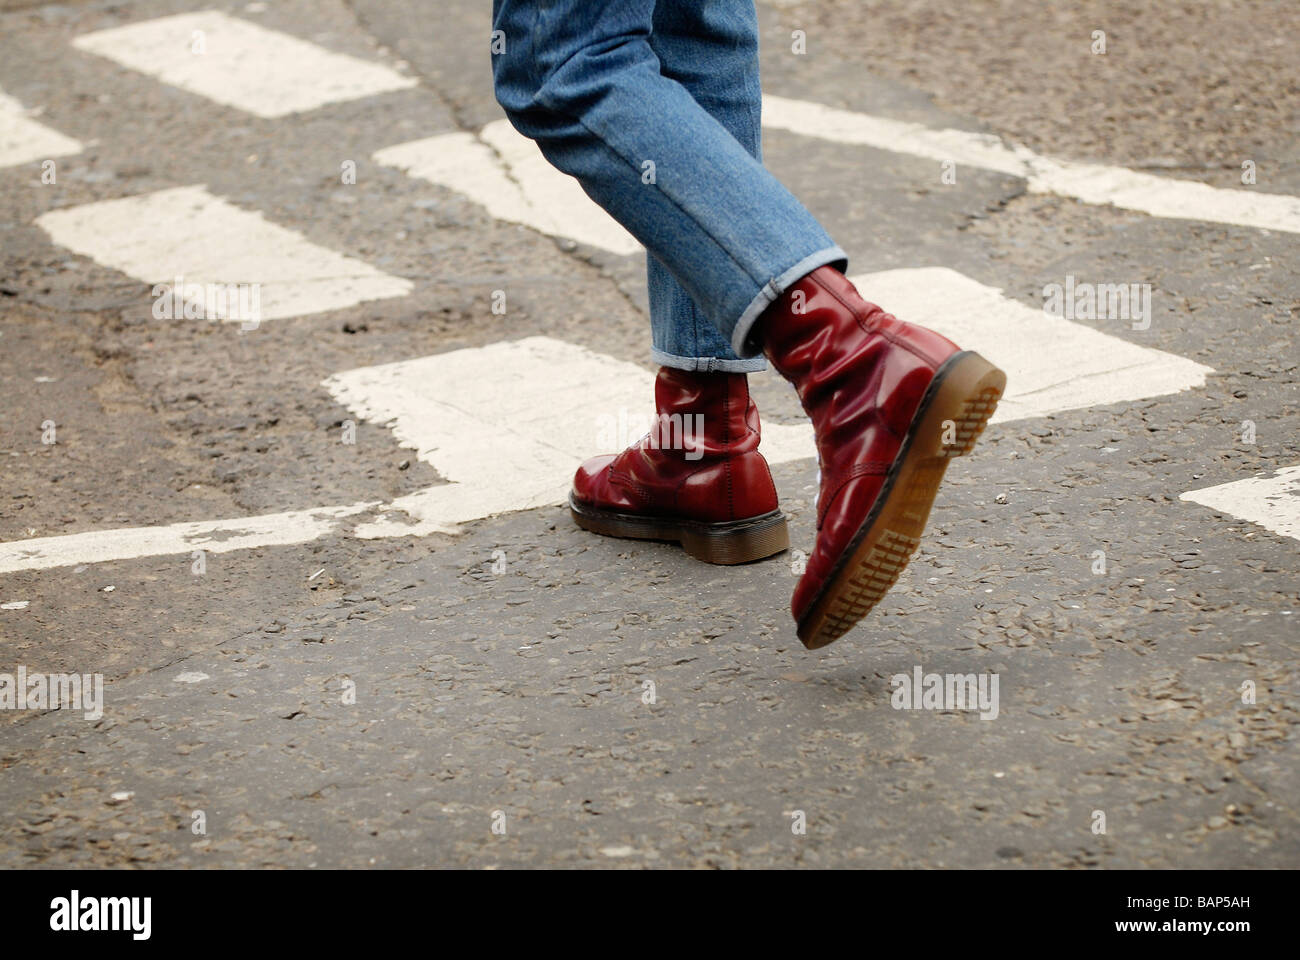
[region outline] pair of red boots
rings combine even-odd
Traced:
[[[916,548],[950,458],[969,453],[1005,389],[1005,375],[983,358],[926,329],[903,322],[864,300],[842,274],[828,265],[809,273],[767,310],[755,326],[755,336],[773,367],[795,386],[814,429],[820,469],[816,543],[791,601],[800,639],[809,649],[827,645],[864,618],[895,582]],[[694,373],[662,367],[655,386],[660,429],[620,454],[597,457],[579,467],[569,501],[578,525],[605,535],[679,541],[689,554],[707,562],[733,564],[757,560],[789,548],[788,534],[768,465],[759,451],[759,420],[744,374]],[[700,423],[698,434],[685,429],[677,442],[666,442],[667,428]]]

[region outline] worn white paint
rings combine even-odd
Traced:
[[[73,39],[73,46],[217,102],[267,119],[416,86],[418,79],[402,75],[387,66],[327,50],[316,44],[211,10],[163,17],[93,32]]]
[[[1008,145],[996,136],[963,130],[929,128],[919,124],[843,110],[811,102],[766,95],[763,102],[763,126],[807,136],[908,154],[934,161],[987,169],[1025,178],[1031,191],[1055,194],[1091,204],[1115,206],[1165,218],[1197,220],[1300,233],[1300,198],[1259,191],[1252,187],[1223,189],[1192,181],[1157,176],[1110,165],[1065,161],[1044,157],[1021,145]]]
[[[163,526],[124,528],[0,543],[0,574],[28,570],[47,569],[70,565],[176,554],[187,554],[197,550],[214,553],[307,542],[339,529],[342,519],[363,512],[376,504],[357,503],[351,505],[310,509],[244,518],[176,523]]]
[[[77,154],[83,150],[83,145],[78,141],[31,119],[31,112],[24,109],[21,103],[0,91],[0,168],[8,167]]]
[[[1183,493],[1179,500],[1198,503],[1221,513],[1257,524],[1277,534],[1300,540],[1300,464],[1278,470],[1270,476],[1259,476]]]
[[[532,141],[519,134],[505,119],[488,124],[477,136],[459,131],[384,148],[373,155],[373,160],[460,193],[486,209],[495,219],[526,225],[548,235],[570,239],[621,255],[633,255],[642,249],[638,241],[586,195],[575,179],[553,168]]]
[[[180,276],[188,283],[259,284],[261,319],[282,318],[338,309],[366,301],[407,295],[414,286],[409,280],[389,275],[365,263],[313,244],[296,232],[266,221],[260,213],[244,210],[210,194],[203,186],[186,186],[121,199],[98,202],[47,212],[35,221],[57,243],[148,284],[171,284]]]

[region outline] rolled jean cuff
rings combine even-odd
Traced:
[[[761,371],[767,368],[766,358],[761,355],[745,359],[702,357],[685,357],[677,356],[652,348],[651,359],[657,365],[690,372],[712,372],[745,373]]]
[[[806,257],[761,288],[753,300],[744,311],[732,331],[731,344],[735,353],[744,359],[761,356],[761,348],[757,345],[748,343],[750,331],[765,309],[778,299],[786,290],[809,273],[822,266],[833,265],[842,272],[847,269],[847,256],[839,246],[832,246]]]

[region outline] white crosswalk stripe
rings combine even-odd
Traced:
[[[83,150],[83,145],[78,141],[32,119],[20,102],[0,91],[0,168],[9,167],[77,154]]]
[[[172,85],[263,118],[272,118],[416,86],[418,81],[383,65],[327,50],[320,46],[214,10],[169,16],[85,34],[73,40],[73,47],[98,55]]]
[[[311,243],[298,233],[264,220],[259,213],[243,210],[209,193],[203,186],[190,186],[52,211],[35,220],[55,242],[148,284],[173,284],[178,276],[188,284],[255,284],[260,292],[260,319],[274,319],[328,311],[367,301],[408,295],[414,285],[408,280],[386,274],[370,265]]]
[[[936,267],[893,270],[851,277],[863,296],[904,319],[935,330],[967,349],[977,350],[1008,373],[1008,389],[993,417],[993,422],[1037,417],[1072,409],[1085,409],[1153,397],[1202,386],[1213,369],[1178,356],[1135,344],[1009,299],[997,290],[949,269]]]
[[[191,553],[198,549],[211,554],[262,547],[296,544],[316,539],[336,530],[343,519],[368,509],[375,504],[359,503],[345,506],[328,507],[225,520],[183,522],[162,526],[123,528],[25,540],[0,544],[0,574],[114,560]]]
[[[549,235],[570,239],[621,255],[632,255],[642,250],[638,241],[587,196],[576,180],[559,172],[547,162],[534,142],[517,133],[506,119],[487,124],[476,136],[462,132],[446,134],[386,148],[373,155],[375,162],[401,169],[410,174],[458,192],[484,207],[496,219],[525,225]]]
[[[1272,476],[1254,477],[1180,494],[1180,500],[1203,505],[1226,515],[1239,518],[1261,526],[1275,533],[1300,540],[1300,464],[1278,470]]]
[[[1199,220],[1300,233],[1300,198],[1243,190],[1224,190],[1196,182],[1160,177],[1120,167],[1064,161],[1043,157],[1021,146],[1008,146],[998,137],[961,130],[939,129],[769,95],[764,98],[763,126],[841,143],[861,145],[1025,177],[1031,191],[1051,193],[1091,204],[1115,206],[1166,218]],[[585,194],[575,180],[551,167],[532,140],[524,138],[504,119],[488,124],[477,133],[455,132],[392,146],[374,153],[373,160],[463,194],[486,209],[495,218],[528,226],[546,234],[574,240],[624,256],[640,252],[640,244]]]
[[[547,337],[532,337],[340,373],[323,383],[341,404],[363,419],[390,425],[397,439],[435,467],[450,483],[418,491],[389,505],[400,515],[357,527],[357,536],[372,537],[434,532],[456,532],[458,524],[493,514],[562,502],[576,466],[611,441],[620,417],[631,425],[645,422],[654,388],[654,375],[644,368]],[[814,455],[809,429],[765,423],[761,449],[773,463]],[[552,375],[557,369],[565,371],[562,381]]]

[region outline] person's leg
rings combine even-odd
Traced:
[[[815,429],[820,471],[816,544],[791,602],[800,638],[810,648],[830,643],[866,616],[895,581],[917,546],[949,459],[969,452],[1005,388],[1005,376],[988,362],[931,332],[898,320],[862,298],[843,274],[847,259],[807,211],[675,80],[664,76],[648,41],[653,25],[654,0],[585,6],[576,0],[555,0],[545,6],[495,0],[494,16],[514,54],[498,56],[495,68],[497,95],[517,129],[536,140],[552,164],[578,178],[585,190],[660,259],[741,358],[763,353],[796,388]],[[603,483],[636,454],[631,450],[603,467],[592,483]],[[672,499],[644,498],[633,480],[625,489],[659,509]]]
[[[652,331],[652,358],[661,365],[655,388],[656,430],[623,453],[594,457],[578,468],[570,496],[571,514],[584,529],[614,536],[677,540],[698,560],[739,564],[788,549],[788,532],[766,461],[757,450],[760,426],[744,373],[767,366],[759,352],[742,359],[732,350],[728,336],[738,316],[748,311],[747,326],[775,295],[775,288],[763,289],[776,273],[790,273],[790,264],[823,264],[842,256],[813,220],[757,163],[761,96],[757,76],[757,27],[751,0],[634,0],[616,5],[553,3],[548,8],[497,0],[494,25],[505,34],[506,51],[494,63],[498,97],[517,129],[536,140],[552,164],[578,177],[587,191],[646,244]],[[734,178],[760,181],[752,188],[771,195],[800,222],[783,238],[765,226],[756,246],[743,242],[713,196],[717,185],[735,192]],[[699,306],[703,301],[718,306],[711,317]]]
[[[761,90],[759,74],[757,13],[752,0],[657,0],[649,44],[659,60],[661,73],[682,85],[691,95],[750,155],[761,162]],[[647,272],[652,338],[651,360],[661,365],[689,371],[751,372],[766,368],[764,357],[740,358],[655,254],[647,252]]]
[[[535,141],[552,165],[577,178],[587,193],[636,237],[660,261],[739,356],[757,357],[760,351],[743,345],[749,330],[763,310],[799,278],[820,265],[846,265],[846,256],[811,214],[677,80],[664,76],[651,42],[656,0],[622,0],[618,3],[592,3],[581,0],[494,0],[494,29],[501,32],[505,50],[493,56],[495,91],[513,126]]]

